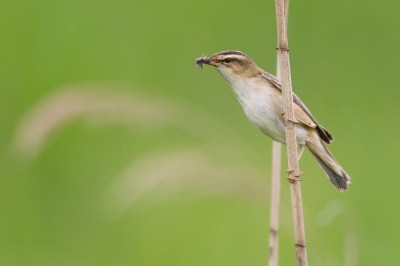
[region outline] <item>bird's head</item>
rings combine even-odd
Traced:
[[[239,51],[233,50],[227,50],[215,54],[209,57],[201,57],[196,60],[196,65],[202,68],[204,64],[210,65],[215,67],[219,71],[221,75],[231,83],[233,81],[237,79],[249,78],[259,76],[262,71],[247,55]]]

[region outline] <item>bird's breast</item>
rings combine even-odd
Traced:
[[[234,84],[230,84],[246,115],[250,121],[264,133],[277,141],[285,143],[285,129],[282,118],[282,100],[276,88],[265,82],[238,82]]]

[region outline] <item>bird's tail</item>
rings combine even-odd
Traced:
[[[318,137],[318,140],[311,142],[307,142],[307,146],[310,151],[324,171],[329,178],[332,183],[337,189],[342,190],[347,190],[350,183],[350,178],[349,176],[336,161],[330,152]]]

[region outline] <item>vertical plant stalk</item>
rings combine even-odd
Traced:
[[[289,55],[287,32],[285,17],[285,5],[284,0],[275,0],[278,38],[278,55],[280,67],[283,99],[285,114],[284,113],[286,128],[286,138],[288,161],[289,168],[287,177],[290,182],[291,197],[294,228],[296,257],[298,266],[303,266],[308,265],[305,236],[302,202],[300,179],[298,160],[297,147],[295,131],[292,90]]]
[[[273,140],[272,157],[272,169],[271,196],[270,219],[270,226],[269,249],[269,266],[278,266],[279,236],[279,218],[280,196],[280,191],[281,187],[280,185],[281,179],[280,175],[281,161],[281,150],[282,144]],[[284,0],[285,14],[285,20],[287,25],[288,18],[288,14],[289,0]],[[281,79],[279,58],[278,54],[277,62],[277,66],[276,75],[279,81]]]
[[[269,251],[269,266],[277,266],[278,264],[279,225],[279,217],[280,195],[280,177],[281,155],[281,143],[273,141],[272,158],[272,171],[271,194],[270,221]]]

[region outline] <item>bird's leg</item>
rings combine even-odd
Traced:
[[[306,145],[298,145],[300,146],[300,150],[298,154],[298,161],[299,161],[301,157],[303,152],[304,152],[305,146]],[[296,180],[301,181],[299,178],[305,174],[304,173],[304,172],[299,171],[299,174],[295,176],[299,179]]]
[[[298,175],[291,176],[293,175],[291,174],[295,171],[293,170],[287,170],[287,178],[288,182],[292,183],[296,181],[303,181],[299,178],[304,175],[304,172],[300,172],[300,170]],[[298,156],[298,160],[300,160],[300,158],[305,148],[305,145],[298,145],[300,146],[300,150]]]
[[[303,152],[304,152],[305,146],[306,145],[298,145],[300,146],[300,150],[298,156],[298,161],[299,161],[301,157]]]

